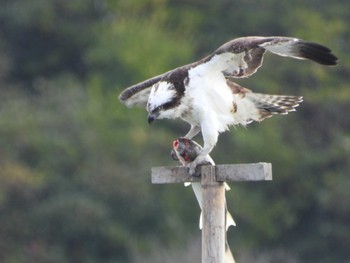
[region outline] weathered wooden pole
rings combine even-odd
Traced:
[[[216,175],[215,166],[207,166],[202,168],[201,178],[202,194],[203,201],[202,214],[203,225],[202,232],[202,263],[224,263],[225,251],[225,236],[226,232],[225,221],[226,214],[225,207],[225,191],[224,182],[216,182]]]
[[[210,166],[212,165],[205,165],[201,167],[201,178],[190,176],[185,167],[181,166],[173,167],[156,167],[152,168],[152,184],[159,184],[180,183],[189,182],[200,182],[202,189],[202,217],[203,222],[202,235],[202,263],[225,263],[225,237],[226,233],[225,222],[226,218],[225,195],[225,191],[224,182],[245,181],[253,181],[272,180],[272,168],[270,163],[255,163],[253,164],[244,164],[222,165]]]

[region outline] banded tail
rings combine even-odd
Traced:
[[[279,95],[271,95],[256,93],[246,93],[246,98],[253,102],[259,111],[260,116],[260,120],[271,117],[271,116],[276,114],[280,114],[284,115],[296,110],[294,109],[303,101],[303,97],[299,96]]]

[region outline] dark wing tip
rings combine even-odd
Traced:
[[[300,56],[314,61],[318,63],[323,65],[332,66],[337,65],[337,61],[338,59],[332,52],[329,48],[317,43],[304,41],[300,41],[298,44],[298,51]]]
[[[129,107],[132,106],[142,106],[146,104],[150,90],[154,84],[160,81],[160,79],[165,75],[163,74],[154,77],[146,80],[137,84],[131,86],[123,90],[118,97],[119,102]]]
[[[123,92],[118,96],[118,100],[123,103],[127,98],[126,93],[125,95],[125,91]]]
[[[136,92],[132,92],[135,90],[133,89],[126,89],[122,91],[118,97],[118,99],[121,103],[125,103],[125,101],[131,97],[132,97],[132,95]]]

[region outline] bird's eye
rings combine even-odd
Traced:
[[[155,108],[151,111],[154,113],[157,113],[162,110],[163,106],[159,106]]]

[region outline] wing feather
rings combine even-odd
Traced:
[[[148,99],[153,85],[157,83],[162,80],[169,81],[176,81],[176,76],[183,74],[184,70],[187,72],[189,68],[191,68],[199,64],[202,61],[198,61],[193,63],[182,66],[164,73],[139,83],[131,86],[127,88],[122,91],[118,98],[120,102],[124,104],[129,107],[137,106],[141,106],[143,107],[147,105]],[[175,72],[178,74],[173,74]]]
[[[226,78],[240,78],[252,76],[262,64],[264,55],[266,51],[282,56],[300,59],[308,59],[327,66],[336,65],[338,58],[334,55],[330,49],[317,43],[304,41],[300,39],[287,37],[267,37],[251,36],[234,39],[222,45],[214,52],[210,55],[198,61],[167,72],[126,88],[118,97],[119,101],[128,106],[146,106],[151,89],[153,85],[162,80],[171,77],[173,72],[182,72],[178,69],[190,70],[188,69],[204,64],[209,65],[208,69],[222,72]]]
[[[338,59],[335,55],[331,53],[332,51],[328,48],[317,43],[312,42],[300,41],[299,41],[296,46],[296,51],[298,55],[304,58],[312,60],[320,64],[331,66],[333,65],[337,65],[337,61]]]
[[[252,36],[250,37],[243,37],[232,40],[219,47],[211,56],[211,57],[224,55],[229,53],[236,57],[229,63],[227,63],[227,68],[223,71],[226,77],[232,77],[237,78],[248,77],[255,73],[262,64],[264,55],[266,51],[282,56],[295,58],[298,59],[308,59],[327,66],[336,65],[338,58],[334,55],[330,49],[317,43],[304,41],[296,38],[284,37],[258,37]]]
[[[276,37],[273,41],[264,43],[260,46],[271,52],[276,54],[282,56],[290,57],[298,59],[308,59],[323,65],[331,66],[332,65],[337,65],[338,58],[334,55],[330,49],[324,46],[317,43],[304,41],[299,39],[293,38],[280,37]]]
[[[248,77],[254,74],[257,70],[257,69],[261,67],[263,61],[263,57],[266,51],[266,50],[260,47],[256,47],[258,48],[254,48],[247,52],[247,53],[244,58],[244,60],[247,64],[247,66],[248,66],[244,72],[244,77]]]
[[[120,102],[124,104],[129,107],[138,106],[142,106],[142,107],[146,106],[148,99],[152,86],[161,80],[162,78],[166,73],[154,77],[146,80],[137,84],[131,86],[127,88],[122,91],[118,98]]]

